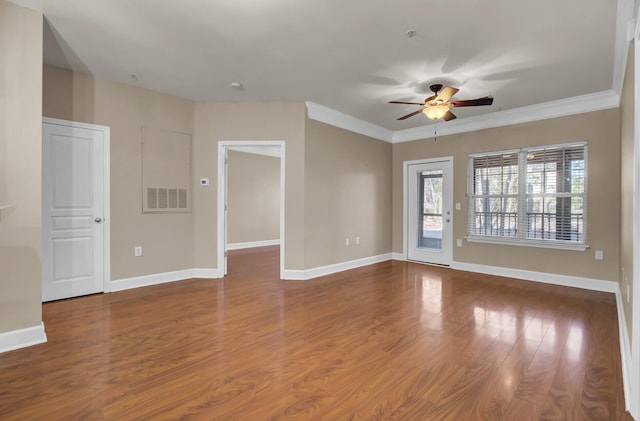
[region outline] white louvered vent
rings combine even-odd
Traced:
[[[187,195],[187,189],[178,189],[178,208],[181,209],[186,209],[188,208]]]
[[[148,188],[147,191],[147,208],[152,209],[156,209],[158,208],[157,199],[157,189],[155,188]]]
[[[167,188],[159,188],[153,187],[146,189],[146,199],[147,197],[146,209],[156,211],[172,211],[179,210],[181,211],[188,210],[188,198],[187,189]]]
[[[168,189],[168,207],[173,209],[178,208],[177,191],[177,189],[173,188],[175,189]]]
[[[167,189],[165,188],[158,188],[158,208],[161,209],[167,209],[168,205],[167,201]]]

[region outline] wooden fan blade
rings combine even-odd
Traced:
[[[422,106],[425,104],[421,103],[412,102],[396,101],[390,101],[387,103],[394,104],[401,104],[418,105]]]
[[[439,93],[435,99],[440,100],[445,103],[449,101],[451,97],[455,95],[459,90],[459,89],[448,86],[445,86]]]
[[[425,104],[426,104],[431,101],[435,99],[436,99],[436,95],[434,95],[425,99]]]
[[[451,111],[447,111],[447,113],[442,117],[444,121],[449,121],[457,118]]]
[[[493,97],[487,96],[488,97],[476,98],[478,99],[464,100],[452,101],[451,104],[455,107],[475,106],[479,106],[492,105],[493,101]]]
[[[396,120],[403,120],[413,116],[421,113],[423,109],[421,109],[416,111],[399,118]]]

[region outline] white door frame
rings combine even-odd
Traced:
[[[403,162],[403,239],[403,247],[402,260],[408,260],[408,251],[407,247],[408,243],[408,216],[409,188],[407,176],[409,165],[422,164],[430,164],[447,161],[450,161],[453,168],[453,156],[446,156],[448,157],[443,157],[404,161]],[[451,256],[453,256],[453,244],[450,244],[451,249]],[[449,182],[453,183],[454,175],[452,171],[452,178]],[[450,217],[453,221],[453,212]]]
[[[632,398],[640,393],[640,329],[637,328],[640,324],[640,208],[638,204],[640,199],[640,118],[638,117],[640,108],[640,20],[636,20],[636,24],[633,43],[634,53],[634,90],[633,97],[634,111],[633,126],[634,148],[634,174],[633,197],[633,239],[632,243],[633,261],[632,297],[630,297],[632,304],[632,321],[625,320],[625,324],[631,322],[633,333],[630,344],[621,347],[623,376],[626,409],[637,419],[640,415],[640,405],[639,400]],[[626,367],[624,359],[627,352],[632,353],[629,357],[630,367]],[[621,331],[620,343],[624,345],[623,337],[628,339],[626,331]],[[624,315],[624,310],[619,308],[619,314]],[[634,7],[637,13],[638,4]],[[619,296],[623,295],[619,292]]]
[[[110,259],[110,127],[46,117],[42,117],[42,124],[58,125],[63,126],[101,132],[104,140],[103,157],[103,214],[101,215],[104,232],[103,239],[103,292],[111,292]],[[49,216],[46,209],[42,205],[42,215],[43,221]],[[43,156],[43,160],[50,158]],[[43,253],[45,248],[43,243]]]
[[[237,150],[252,153],[273,151],[279,149],[280,161],[280,275],[280,279],[284,279],[285,235],[285,141],[218,141],[218,175],[217,198],[217,265],[222,277],[226,275],[227,270],[225,257],[227,238],[227,221],[225,208],[227,193],[227,180],[226,161],[228,150]]]

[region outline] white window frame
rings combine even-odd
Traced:
[[[467,191],[467,235],[465,239],[470,242],[487,243],[522,246],[582,251],[588,249],[587,238],[587,211],[588,185],[588,148],[586,140],[567,143],[537,146],[518,149],[513,149],[470,154],[468,158]],[[581,242],[566,240],[544,239],[531,239],[526,237],[526,203],[527,195],[526,188],[527,154],[531,151],[539,150],[543,148],[567,148],[579,146],[584,147],[584,171],[585,177],[584,181],[583,216],[583,237]],[[518,153],[518,232],[516,237],[485,236],[471,234],[470,222],[475,208],[473,202],[474,196],[474,167],[473,163],[475,158],[491,155],[502,155]]]

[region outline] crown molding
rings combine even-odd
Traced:
[[[617,0],[617,7],[616,27],[614,53],[614,60],[612,88],[620,97],[622,91],[627,61],[628,50],[629,42],[634,38],[635,32],[635,27],[636,23],[634,17],[634,0]]]
[[[308,113],[308,118],[314,120],[370,137],[388,142],[392,142],[394,132],[390,130],[374,124],[351,116],[322,105],[307,100],[305,103]]]
[[[392,131],[321,105],[307,101],[308,118],[391,143],[399,143],[429,138],[436,136],[443,136],[480,130],[517,124],[542,120],[620,107],[620,94],[612,90],[590,94],[522,107],[459,119],[442,124],[433,124],[402,130]]]
[[[443,136],[498,127],[542,120],[619,107],[619,95],[612,90],[600,92],[512,109],[474,116],[449,122],[444,125],[434,124],[394,132],[392,143],[398,143],[434,137],[437,131],[437,136]]]

